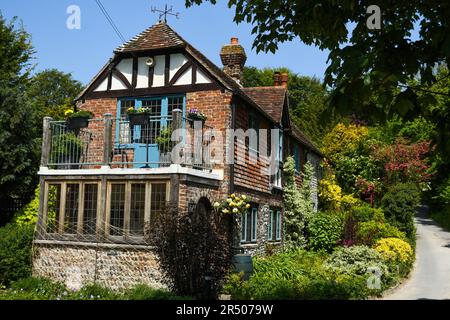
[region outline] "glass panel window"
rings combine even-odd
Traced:
[[[66,189],[66,195],[65,218],[65,233],[72,234],[77,234],[78,215],[79,203],[78,204],[80,187],[79,184],[67,184]]]
[[[58,233],[59,219],[60,214],[61,192],[61,184],[50,184],[48,189],[47,212],[47,233]]]
[[[160,215],[164,209],[166,202],[166,186],[165,182],[160,184],[152,184],[151,187],[151,215],[153,220],[157,218],[156,217]]]
[[[144,236],[144,228],[145,206],[145,202],[146,184],[131,184],[131,198],[130,221],[130,236]]]
[[[258,213],[258,209],[257,207],[253,207],[250,211],[243,214],[242,217],[242,227],[241,242],[256,242],[257,238],[257,229]]]
[[[254,114],[249,114],[248,122],[249,134],[249,150],[254,153],[260,152],[259,151],[259,122],[257,118]]]
[[[121,100],[120,102],[120,106],[118,114],[119,132],[119,143],[122,144],[128,144],[131,142],[130,131],[129,122],[127,118],[127,110],[130,108],[135,108],[135,100]]]
[[[271,241],[280,241],[281,239],[281,211],[279,210],[270,210],[269,222],[268,227],[268,240]]]
[[[151,100],[142,100],[142,108],[148,108],[149,110],[150,121],[148,125],[141,126],[141,130],[140,137],[137,142],[140,143],[145,143],[154,144],[156,143],[155,139],[160,136],[161,126],[162,99],[153,99]]]
[[[171,117],[173,113],[173,110],[178,109],[183,110],[184,104],[184,97],[169,97],[168,100],[168,116]]]
[[[111,184],[111,192],[110,215],[110,235],[115,236],[123,236],[124,227],[125,205],[125,196],[126,184]]]
[[[84,202],[83,225],[83,234],[94,235],[96,232],[97,209],[98,191],[98,184],[86,184],[84,187]]]

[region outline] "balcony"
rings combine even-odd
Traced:
[[[212,128],[204,125],[202,122],[184,118],[181,110],[174,110],[171,116],[156,116],[142,115],[139,120],[128,118],[114,119],[111,114],[106,114],[101,118],[91,119],[79,127],[65,121],[55,121],[50,118],[45,118],[44,123],[41,165],[41,173],[63,174],[69,172],[82,174],[95,174],[101,170],[126,172],[167,173],[194,171],[209,173],[213,172],[214,166],[210,160],[211,140],[208,135]]]

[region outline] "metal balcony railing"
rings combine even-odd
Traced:
[[[207,132],[213,129],[200,122],[195,122],[190,119],[183,118],[181,110],[174,110],[172,116],[146,116],[138,121],[131,118],[114,119],[107,113],[103,118],[91,119],[79,127],[64,121],[54,121],[50,118],[44,118],[43,146],[41,163],[43,167],[56,170],[96,169],[106,165],[112,168],[156,168],[167,167],[174,163],[200,170],[212,170],[212,165],[210,161],[210,143]]]

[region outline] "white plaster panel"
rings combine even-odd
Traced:
[[[188,85],[192,83],[192,67],[190,67],[176,82],[174,85]]]
[[[197,84],[203,84],[210,83],[212,82],[208,76],[204,73],[201,70],[197,69]]]
[[[148,57],[140,57],[142,58],[138,58],[138,68],[137,83],[136,87],[139,88],[147,88],[148,86],[148,71],[149,67],[146,65],[146,61],[150,58]]]
[[[154,79],[153,77],[153,87],[161,87],[165,85],[165,58],[164,54],[159,56],[155,56]]]
[[[131,59],[124,59],[120,61],[120,62],[116,67],[116,69],[122,73],[131,84],[132,82],[133,62],[133,60]]]

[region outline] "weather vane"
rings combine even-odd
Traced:
[[[152,14],[153,13],[159,13],[159,21],[162,21],[162,17],[164,17],[164,22],[168,23],[167,22],[167,16],[170,15],[175,16],[178,20],[179,16],[179,13],[173,13],[173,7],[172,5],[169,9],[167,3],[164,10],[160,10],[155,7],[151,7]]]

